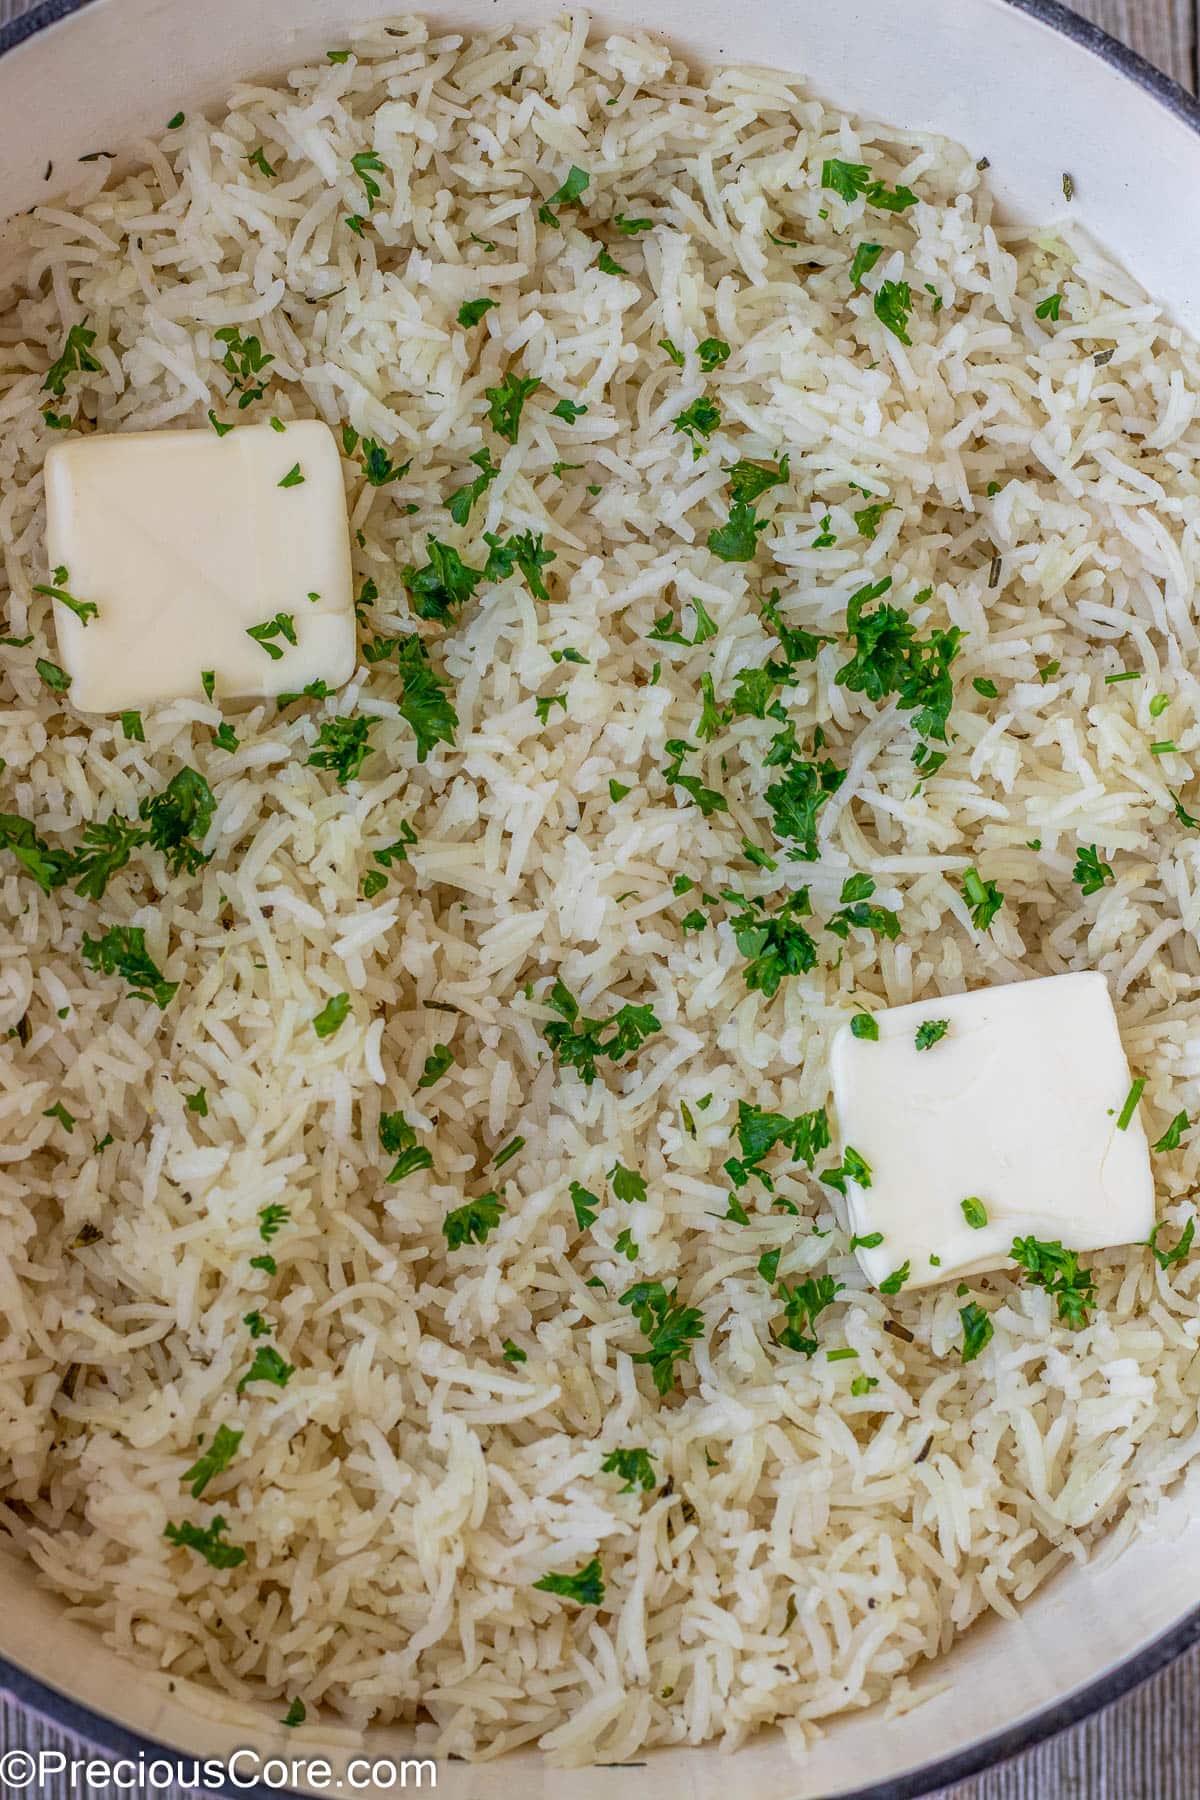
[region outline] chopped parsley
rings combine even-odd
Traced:
[[[208,1108],[206,1088],[201,1086],[194,1093],[184,1096],[187,1109],[199,1116],[208,1117]]]
[[[1055,323],[1059,320],[1062,297],[1061,293],[1056,292],[1048,295],[1039,302],[1035,309],[1035,316],[1040,320],[1050,320]]]
[[[543,534],[528,530],[518,533],[513,533],[506,539],[497,534],[485,533],[485,539],[489,545],[489,555],[483,573],[486,580],[504,580],[511,574],[514,566],[519,568],[531,592],[536,598],[549,601],[550,596],[541,577],[541,570],[556,559],[555,553],[544,548]]]
[[[226,346],[222,362],[231,379],[230,396],[237,392],[239,410],[244,410],[266,392],[266,383],[262,373],[275,359],[271,353],[265,353],[257,336],[242,337],[238,328],[230,326],[219,329],[213,334],[216,341]]]
[[[555,228],[559,228],[560,222],[553,208],[560,205],[574,204],[588,187],[590,182],[589,173],[572,164],[566,177],[560,185],[538,209],[537,216],[540,222]]]
[[[323,720],[319,727],[315,746],[306,760],[306,765],[334,772],[339,786],[344,786],[358,775],[370,750],[369,736],[374,720],[365,716],[356,714]]]
[[[731,354],[731,347],[726,341],[713,337],[706,337],[697,345],[697,355],[703,372],[708,373],[726,362]]]
[[[626,1203],[645,1202],[647,1198],[647,1184],[643,1176],[617,1162],[609,1172],[607,1178],[612,1184],[614,1193],[618,1199]]]
[[[307,1716],[307,1710],[303,1700],[297,1697],[291,1700],[286,1714],[281,1722],[285,1727],[294,1728],[304,1723]],[[345,60],[345,54],[339,57],[332,53],[327,53],[331,60]]]
[[[800,758],[788,744],[775,739],[780,751],[768,753],[767,762],[783,761],[782,776],[766,788],[764,798],[773,815],[775,833],[781,840],[792,839],[795,846],[788,854],[793,860],[814,861],[818,856],[817,823],[819,812],[830,796],[840,788],[845,779],[845,772],[828,759],[815,763]]]
[[[215,1515],[207,1527],[202,1528],[186,1520],[179,1525],[168,1523],[163,1535],[172,1545],[196,1550],[212,1568],[225,1569],[237,1567],[246,1560],[246,1550],[223,1541],[223,1535],[228,1528],[227,1522],[223,1516]]]
[[[751,504],[765,492],[788,481],[790,472],[789,458],[785,453],[776,464],[764,464],[742,459],[728,468],[728,485],[733,503]]]
[[[272,660],[282,660],[285,651],[273,640],[280,637],[293,646],[298,644],[293,615],[280,611],[271,619],[254,627],[248,628],[246,634],[259,643]]]
[[[431,1088],[444,1076],[455,1062],[455,1055],[445,1044],[435,1044],[434,1050],[424,1059],[423,1072],[417,1083],[418,1090]]]
[[[74,1117],[65,1106],[63,1102],[59,1101],[52,1106],[43,1110],[42,1116],[55,1119],[62,1124],[69,1135],[73,1132],[76,1121]]]
[[[970,868],[963,875],[962,890],[974,926],[980,931],[986,930],[1003,905],[1005,897],[996,883],[984,880],[975,868]]]
[[[87,965],[105,974],[117,974],[127,982],[134,997],[152,1001],[163,1011],[177,992],[179,983],[166,980],[146,950],[144,927],[114,926],[107,929],[100,939],[92,939],[85,931],[82,941],[82,956]]]
[[[905,345],[911,345],[912,341],[908,334],[907,325],[912,309],[912,297],[908,282],[886,280],[881,282],[873,297],[873,309],[876,316],[885,327]]]
[[[706,396],[700,396],[673,418],[673,432],[685,434],[691,443],[694,457],[699,457],[702,449],[699,438],[709,438],[721,423],[721,413],[716,403]]]
[[[318,1038],[324,1039],[334,1034],[349,1015],[350,1009],[350,996],[346,993],[340,993],[331,997],[312,1019],[312,1026]]]
[[[254,151],[247,156],[246,160],[268,178],[274,179],[277,175],[277,170],[267,159],[264,146],[260,144]]]
[[[533,1585],[538,1590],[565,1598],[580,1606],[600,1606],[604,1600],[605,1588],[599,1557],[595,1557],[574,1574],[549,1574],[536,1581]]]
[[[806,1279],[789,1288],[786,1282],[779,1283],[779,1297],[784,1301],[786,1324],[782,1330],[774,1334],[774,1341],[811,1359],[819,1347],[817,1339],[809,1335],[821,1313],[833,1303],[843,1284],[835,1282],[829,1275]]]
[[[1089,1310],[1094,1302],[1094,1278],[1091,1272],[1080,1268],[1076,1252],[1065,1249],[1060,1241],[1044,1242],[1031,1237],[1014,1239],[1010,1255],[1025,1271],[1030,1284],[1044,1288],[1056,1300],[1058,1318],[1076,1329],[1086,1324]]]
[[[102,373],[103,364],[90,352],[97,333],[79,324],[69,328],[61,353],[52,363],[43,382],[43,389],[60,398],[64,396],[67,376],[77,372]]]
[[[191,1483],[191,1493],[193,1498],[199,1499],[208,1483],[229,1466],[242,1440],[243,1432],[221,1424],[217,1428],[208,1447],[192,1466],[183,1473],[182,1480]]]
[[[900,935],[900,919],[897,913],[881,906],[868,904],[876,889],[873,877],[860,873],[847,879],[842,888],[840,897],[841,909],[826,922],[826,929],[845,942],[852,928],[867,929],[894,941]]]
[[[754,506],[742,501],[733,501],[726,523],[710,532],[707,542],[709,549],[722,560],[728,562],[744,562],[752,560],[757,549],[759,535],[768,528],[768,521],[758,519]]]
[[[541,384],[537,378],[521,378],[509,372],[497,387],[485,389],[485,396],[488,401],[490,422],[500,437],[510,444],[517,442],[521,416],[525,401]]]
[[[413,634],[398,640],[397,661],[403,684],[399,707],[401,714],[413,729],[417,742],[417,762],[423,762],[438,742],[454,745],[458,717],[447,693],[447,685],[430,664],[427,652],[420,638]]]
[[[950,670],[964,635],[958,627],[932,631],[925,641],[919,638],[908,612],[887,602],[868,613],[864,607],[883,596],[892,585],[887,577],[856,590],[847,605],[847,632],[855,642],[854,656],[836,672],[836,683],[877,702],[894,694],[901,710],[915,711],[914,726],[919,736],[947,742],[947,722],[954,696]],[[929,598],[927,589],[914,598],[914,606]]]
[[[1151,1146],[1155,1152],[1171,1151],[1178,1147],[1184,1132],[1190,1127],[1190,1120],[1186,1111],[1179,1111],[1171,1121],[1163,1135]]]
[[[880,522],[887,511],[895,509],[893,502],[875,502],[853,514],[858,535],[871,540],[875,540]]]
[[[472,455],[470,460],[480,471],[479,475],[453,492],[447,502],[447,508],[455,522],[461,526],[466,526],[473,506],[485,495],[487,489],[500,473],[499,466],[493,463],[489,449],[485,447]]]
[[[582,1231],[589,1228],[593,1224],[602,1204],[599,1196],[583,1187],[578,1181],[572,1180],[570,1184],[570,1193],[578,1229]]]
[[[290,1222],[290,1213],[287,1207],[279,1203],[270,1203],[259,1211],[259,1234],[262,1241],[271,1242],[285,1223]]]
[[[619,1297],[619,1304],[629,1306],[643,1333],[649,1341],[649,1348],[633,1354],[633,1362],[649,1366],[654,1384],[660,1395],[664,1395],[676,1385],[676,1366],[690,1358],[690,1343],[704,1332],[704,1317],[697,1308],[678,1305],[678,1288],[668,1291],[660,1280],[636,1282]]]
[[[506,1338],[503,1342],[502,1349],[503,1360],[514,1365],[526,1363],[528,1354],[511,1340]]]
[[[201,851],[196,841],[207,833],[215,811],[216,801],[208,782],[195,769],[185,765],[171,780],[160,794],[143,799],[139,807],[139,816],[147,825],[146,837],[152,846],[163,854],[171,875],[195,874],[210,858]]]
[[[412,609],[420,619],[433,619],[437,625],[451,625],[455,610],[466,605],[484,577],[483,569],[472,569],[451,546],[432,536],[425,541],[425,553],[429,560],[419,569],[402,569],[401,579],[412,596]]]
[[[376,173],[384,172],[385,166],[379,154],[374,151],[361,151],[352,156],[350,160],[352,169],[363,185],[368,205],[368,212],[372,211],[376,202],[381,196],[381,187],[373,178]]]
[[[972,1196],[961,1200],[960,1207],[965,1220],[969,1227],[976,1230],[984,1228],[988,1222],[988,1215],[982,1201],[977,1197]]]
[[[65,584],[68,579],[68,572],[65,566],[58,566],[53,573],[52,584],[34,584],[33,592],[53,598],[66,607],[79,619],[82,625],[86,627],[92,618],[99,618],[99,607],[93,602],[79,600],[67,591]]]
[[[1195,1233],[1195,1219],[1194,1214],[1186,1223],[1180,1236],[1173,1248],[1169,1250],[1159,1250],[1156,1242],[1158,1234],[1164,1227],[1161,1222],[1154,1226],[1147,1241],[1147,1245],[1161,1269],[1166,1270],[1186,1259],[1190,1251]]]
[[[560,418],[569,423],[574,423],[577,418],[587,413],[588,409],[587,405],[574,402],[567,398],[561,398],[551,409],[552,415]]]
[[[784,978],[811,971],[817,964],[817,946],[811,935],[798,920],[811,914],[808,887],[802,887],[786,897],[774,913],[770,913],[766,900],[740,896],[741,910],[729,920],[739,951],[747,960],[743,975],[748,990],[760,992],[768,999],[775,996]]]
[[[963,1343],[960,1357],[964,1364],[976,1359],[994,1335],[994,1326],[988,1313],[972,1300],[958,1312],[963,1328]]]
[[[264,1381],[281,1389],[285,1388],[295,1372],[295,1367],[289,1364],[273,1345],[259,1345],[256,1349],[250,1368],[237,1384],[236,1391],[239,1396],[250,1383]]]
[[[862,286],[864,276],[872,270],[882,253],[883,246],[870,242],[861,242],[856,247],[849,271],[849,277],[852,288],[857,289]]]
[[[486,312],[497,307],[498,303],[490,298],[483,297],[470,301],[464,302],[460,307],[457,314],[457,323],[465,328],[472,328],[482,320]]]
[[[698,776],[682,774],[683,760],[695,751],[695,747],[682,739],[668,739],[664,747],[672,758],[671,762],[662,772],[668,783],[684,790],[700,810],[703,817],[707,818],[718,812],[724,813],[728,811],[728,802],[723,794],[706,786]]]
[[[606,247],[601,246],[598,252],[596,263],[597,268],[606,274],[620,276],[625,275],[627,271],[615,259]]]
[[[768,1111],[739,1100],[737,1129],[741,1157],[729,1159],[724,1166],[736,1186],[742,1187],[753,1175],[770,1191],[774,1191],[774,1182],[761,1165],[778,1145],[788,1150],[794,1162],[802,1162],[811,1170],[817,1155],[829,1146],[831,1140],[826,1112],[823,1108],[793,1116]]]
[[[632,1493],[640,1489],[646,1492],[652,1492],[657,1484],[650,1454],[646,1448],[623,1449],[618,1448],[606,1455],[601,1462],[601,1472],[617,1475],[624,1483],[620,1493]]]
[[[1086,897],[1098,892],[1105,885],[1115,880],[1114,872],[1109,864],[1101,860],[1096,846],[1078,848],[1072,879],[1080,887],[1082,895]]]
[[[917,1028],[914,1039],[916,1050],[921,1051],[926,1050],[944,1038],[949,1031],[950,1023],[948,1019],[926,1020]]]
[[[871,1185],[872,1170],[865,1159],[851,1145],[844,1148],[841,1164],[821,1172],[820,1179],[828,1185],[833,1187],[845,1196],[848,1182],[852,1181],[862,1188],[867,1190]]]
[[[581,1016],[578,1003],[560,979],[556,979],[547,1002],[561,1017],[543,1026],[543,1036],[557,1055],[560,1066],[574,1067],[589,1087],[595,1080],[597,1058],[604,1057],[616,1062],[636,1052],[647,1039],[662,1028],[652,1006],[625,1003],[607,1021]]]
[[[380,488],[404,477],[411,465],[411,460],[400,464],[393,464],[386,448],[371,438],[363,438],[362,445],[364,473],[369,485]],[[285,480],[279,486],[294,485]],[[310,594],[309,599],[320,598]]]
[[[632,237],[653,229],[653,220],[642,218],[630,218],[619,212],[615,217],[614,222],[619,232],[623,235]]]
[[[853,1036],[857,1039],[868,1041],[877,1041],[879,1037],[879,1029],[877,1021],[872,1015],[865,1013],[859,1013],[852,1017],[850,1023],[850,1029]]]
[[[62,694],[67,692],[71,685],[71,679],[61,667],[48,659],[39,658],[35,660],[35,668],[40,677],[53,692]]]
[[[483,1244],[492,1230],[498,1225],[505,1208],[496,1192],[489,1192],[476,1199],[470,1200],[447,1213],[442,1221],[442,1230],[449,1250],[454,1250],[470,1243]]]

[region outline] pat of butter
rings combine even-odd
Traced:
[[[221,438],[209,429],[91,436],[53,447],[45,460],[49,567],[67,570],[59,585],[99,612],[83,621],[57,599],[54,606],[60,662],[72,680],[70,699],[83,711],[112,712],[182,697],[203,697],[202,672],[213,671],[216,698],[258,697],[299,690],[320,676],[333,688],[347,681],[357,661],[347,509],[338,451],[331,431],[320,421],[298,421],[279,432],[266,425],[240,425]],[[259,641],[248,633],[283,614],[290,624]]]
[[[1006,1265],[1014,1237],[1030,1235],[1077,1250],[1111,1247],[1147,1239],[1154,1222],[1154,1195],[1147,1141],[1135,1107],[1124,1131],[1117,1124],[1132,1084],[1105,978],[1098,973],[1074,973],[1005,985],[878,1011],[878,1041],[855,1038],[847,1026],[838,1033],[832,1052],[832,1081],[841,1140],[862,1155],[871,1170],[870,1186],[846,1183],[852,1229],[859,1238],[882,1233],[881,1245],[857,1250],[865,1275],[876,1286],[908,1261],[907,1289]],[[949,1020],[947,1033],[925,1050],[916,1048],[917,1027],[932,1020]],[[979,1201],[988,1222],[974,1229],[963,1213],[965,1199]]]

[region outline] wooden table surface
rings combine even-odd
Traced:
[[[991,1772],[943,1793],[939,1800],[1200,1800],[1200,1647],[1099,1716]],[[1200,0],[1075,0],[1074,10],[1107,29],[1195,92],[1200,85]],[[0,1749],[52,1747],[80,1756],[81,1745],[0,1695]],[[0,23],[31,9],[34,0],[0,0]],[[66,1800],[69,1791],[59,1777],[47,1784],[38,1800]],[[907,0],[906,29],[919,29],[921,0]],[[155,1790],[162,1800],[185,1800],[181,1788]],[[16,1791],[0,1781],[2,1800],[16,1800]],[[411,0],[410,10],[419,10],[419,0]]]

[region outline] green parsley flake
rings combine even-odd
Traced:
[[[350,996],[346,993],[340,993],[331,997],[312,1019],[312,1025],[317,1037],[324,1039],[334,1034],[350,1013]]]
[[[297,643],[297,639],[293,615],[279,611],[273,618],[261,624],[247,629],[246,634],[259,643],[272,660],[282,660],[285,651],[273,640],[280,637],[294,647]]]
[[[979,931],[987,930],[996,915],[1004,904],[1004,895],[995,882],[984,881],[977,870],[973,868],[966,871],[963,878],[962,889],[974,925]]]
[[[1077,1253],[1065,1249],[1060,1241],[1043,1242],[1031,1236],[1027,1238],[1015,1238],[1010,1253],[1012,1259],[1025,1270],[1030,1284],[1044,1288],[1056,1300],[1059,1319],[1076,1329],[1087,1323],[1088,1312],[1094,1303],[1094,1278],[1091,1272],[1080,1268]]]
[[[1187,1221],[1179,1238],[1171,1250],[1159,1250],[1156,1242],[1159,1231],[1164,1228],[1162,1223],[1156,1224],[1146,1243],[1161,1269],[1165,1270],[1185,1260],[1190,1252],[1195,1233],[1195,1215]]]
[[[561,223],[553,210],[555,206],[572,204],[577,201],[591,183],[589,173],[572,164],[566,177],[560,185],[538,209],[537,216],[540,222],[557,229]]]
[[[1163,1134],[1151,1147],[1157,1152],[1164,1152],[1176,1149],[1181,1141],[1183,1133],[1190,1127],[1190,1119],[1186,1111],[1179,1111],[1172,1120]]]
[[[187,1520],[178,1526],[169,1522],[163,1535],[173,1545],[194,1550],[214,1569],[227,1569],[240,1566],[246,1559],[246,1551],[242,1548],[222,1541],[223,1533],[229,1528],[223,1515],[215,1515],[207,1528],[201,1528]]]
[[[1098,892],[1103,886],[1116,880],[1110,864],[1101,860],[1096,846],[1078,848],[1072,879],[1080,887],[1082,895],[1086,897]]]
[[[182,1481],[191,1483],[191,1495],[199,1500],[209,1482],[229,1466],[242,1440],[243,1432],[221,1424],[217,1428],[208,1447],[192,1466],[183,1472]]]
[[[630,1308],[650,1346],[647,1350],[634,1353],[633,1362],[649,1366],[654,1384],[660,1395],[665,1395],[675,1386],[677,1365],[689,1359],[691,1342],[703,1334],[704,1317],[698,1309],[679,1305],[677,1288],[669,1291],[660,1280],[636,1282],[619,1297],[619,1304]]]
[[[102,973],[119,975],[127,982],[134,997],[152,1001],[164,1011],[178,990],[179,983],[166,980],[145,949],[145,928],[129,926],[112,926],[98,939],[92,939],[85,931],[82,941],[82,955],[86,964]]]
[[[961,1201],[960,1206],[965,1220],[969,1227],[976,1230],[984,1228],[988,1222],[988,1215],[982,1202],[978,1197],[970,1196]]]
[[[994,1326],[988,1313],[972,1300],[958,1312],[963,1328],[963,1343],[960,1357],[964,1364],[976,1359],[994,1335]]]
[[[594,1557],[590,1562],[573,1574],[548,1574],[532,1584],[538,1590],[565,1598],[580,1606],[600,1606],[604,1600],[605,1588],[599,1557]]]
[[[950,1023],[948,1019],[925,1020],[917,1029],[914,1040],[917,1051],[927,1050],[944,1038],[950,1029]]]
[[[442,1228],[449,1250],[455,1250],[471,1243],[482,1244],[497,1225],[505,1208],[496,1193],[490,1192],[447,1213],[442,1223]]]
[[[235,1392],[240,1395],[250,1383],[266,1382],[281,1389],[285,1388],[295,1372],[295,1367],[287,1362],[273,1345],[259,1345],[255,1352],[250,1368],[237,1384]]]
[[[465,328],[471,328],[478,324],[487,312],[497,306],[498,302],[490,298],[483,297],[470,301],[464,302],[460,307],[457,314],[457,323]]]
[[[657,1484],[650,1454],[646,1448],[619,1449],[606,1454],[601,1463],[601,1472],[617,1475],[624,1484],[620,1491],[624,1494],[632,1493],[640,1489],[646,1492],[652,1492]]]

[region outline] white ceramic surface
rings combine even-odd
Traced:
[[[860,113],[948,132],[991,161],[996,188],[1013,213],[1049,222],[1063,211],[1062,172],[1073,174],[1076,215],[1194,330],[1200,331],[1200,234],[1190,227],[1200,186],[1200,135],[1193,120],[1099,54],[1004,0],[756,0],[736,10],[725,0],[657,0],[652,20],[637,0],[604,0],[597,28],[651,24],[698,61],[753,61],[806,71],[812,88]],[[922,1679],[933,1695],[918,1709],[891,1721],[879,1709],[837,1721],[804,1761],[795,1761],[777,1734],[765,1734],[731,1760],[712,1749],[656,1752],[634,1769],[549,1770],[534,1751],[480,1766],[443,1763],[437,1789],[459,1800],[495,1800],[517,1792],[531,1800],[613,1800],[651,1787],[656,1800],[726,1800],[731,1791],[761,1800],[833,1800],[871,1790],[878,1800],[901,1800],[1028,1742],[1051,1720],[1066,1721],[1089,1696],[1109,1695],[1200,1632],[1200,1524],[1185,1492],[1171,1508],[1170,1535],[1142,1539],[1108,1568],[1069,1569],[1034,1597],[1015,1624],[988,1622]],[[0,216],[59,190],[74,157],[97,148],[119,150],[172,115],[217,100],[237,77],[272,73],[342,40],[348,24],[401,10],[398,0],[93,0],[72,17],[35,34],[0,58]],[[277,1704],[224,1721],[210,1698],[187,1696],[126,1665],[34,1585],[28,1568],[0,1551],[0,1657],[118,1727],[189,1753],[215,1755],[249,1743],[290,1756],[328,1752],[337,1766],[358,1749],[343,1732],[332,1742],[320,1725],[284,1732]],[[561,10],[559,0],[425,0],[419,9],[457,27],[538,21]],[[367,1755],[412,1755],[412,1742],[400,1731],[371,1732]]]

